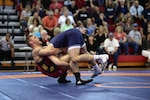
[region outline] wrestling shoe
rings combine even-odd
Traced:
[[[93,79],[84,80],[80,79],[80,80],[76,82],[76,85],[84,85],[93,81]]]
[[[101,55],[102,57],[102,58],[97,60],[98,64],[101,64],[101,68],[102,72],[104,71],[108,63],[108,61],[109,55],[105,54]]]
[[[71,83],[71,81],[69,80],[59,78],[58,81],[58,83]]]
[[[94,66],[93,68],[94,72],[92,76],[90,77],[93,78],[97,76],[102,73],[102,69],[98,66]]]

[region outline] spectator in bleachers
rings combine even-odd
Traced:
[[[53,11],[56,9],[58,9],[60,12],[61,10],[63,7],[63,5],[62,4],[57,1],[59,0],[52,0],[52,2],[49,6],[49,9]]]
[[[140,47],[142,44],[142,38],[141,34],[138,30],[138,24],[136,23],[133,24],[133,29],[129,32],[128,37],[128,44],[130,48],[131,46],[134,50],[134,55],[137,55],[138,53],[138,51]]]
[[[107,27],[106,27],[102,25],[100,25],[97,30],[95,36],[96,42],[98,46],[97,54],[104,53],[104,42],[108,35],[108,31]]]
[[[47,16],[45,16],[42,20],[42,24],[44,28],[44,30],[45,28],[48,33],[48,36],[49,34],[52,38],[54,36],[53,33],[54,28],[58,26],[58,22],[56,17],[54,17],[54,15],[53,11],[49,11],[47,12]]]
[[[28,31],[27,28],[27,24],[28,20],[32,13],[31,14],[31,10],[30,5],[27,5],[23,11],[21,13],[20,19],[20,23],[22,27],[21,30],[24,34],[28,34],[27,31]]]
[[[97,4],[98,2],[98,6],[104,6],[105,4],[105,0],[94,0]]]
[[[36,4],[34,9],[32,13],[34,14],[34,12],[37,12],[41,19],[46,16],[44,9],[41,8],[39,4]]]
[[[107,3],[105,7],[104,15],[106,16],[106,20],[109,25],[115,24],[114,23],[116,16],[116,12],[115,7],[116,9],[115,5],[112,0],[107,0]]]
[[[96,52],[98,48],[98,46],[94,38],[94,35],[90,35],[90,37],[89,35],[86,43],[87,51],[92,54],[96,54]]]
[[[60,11],[57,9],[55,9],[54,12],[54,17],[58,18],[56,19],[58,20],[60,16]]]
[[[69,10],[70,11],[72,12],[73,16],[74,17],[75,17],[78,10],[78,8],[76,4],[75,0],[70,1],[72,2],[70,6],[69,4],[67,7]]]
[[[65,0],[64,2],[64,6],[68,6],[72,4],[72,1],[70,0]]]
[[[54,36],[59,35],[57,34],[61,33],[61,31],[59,27],[56,27],[54,30]]]
[[[61,32],[63,32],[72,28],[73,28],[73,26],[69,18],[68,17],[65,21],[65,23],[61,24],[60,28]]]
[[[84,26],[82,21],[78,20],[77,23],[77,27],[75,28],[79,29],[80,33],[81,32],[85,42],[87,42],[87,38],[88,38],[87,34],[87,30],[86,30],[85,26]]]
[[[9,59],[11,60],[11,64],[13,67],[15,63],[14,62],[14,55],[15,55],[14,51],[15,53],[14,48],[14,40],[11,39],[11,34],[10,33],[6,33],[4,37],[0,39],[0,56],[1,60],[2,60],[6,61],[4,60]]]
[[[130,12],[133,18],[134,22],[139,23],[137,24],[141,25],[142,17],[142,13],[144,10],[144,9],[140,4],[139,6],[139,1],[137,0],[135,0],[133,4],[130,8]]]
[[[34,0],[21,0],[19,1],[20,7],[20,9],[21,11],[25,9],[27,5],[30,5],[31,10],[35,9],[34,8]]]
[[[119,0],[119,5],[117,7],[116,11],[116,15],[117,17],[119,13],[123,13],[126,17],[126,15],[129,11],[129,10],[125,2],[125,0]]]
[[[28,20],[28,24],[27,22],[28,28],[32,23],[33,25],[33,21],[34,19],[38,19],[38,20],[40,24],[42,23],[42,19],[41,18],[38,14],[38,12],[34,12],[33,16],[30,16]]]
[[[83,6],[78,12],[76,18],[77,16],[77,20],[79,20],[83,21],[84,26],[86,23],[87,18],[90,18],[90,16],[85,6]]]
[[[111,69],[113,67],[115,70],[117,68],[118,56],[118,50],[119,44],[118,40],[114,38],[114,34],[113,33],[109,33],[108,36],[109,37],[105,39],[104,44],[104,49],[105,51],[110,57],[113,56],[114,62],[113,64],[109,58],[109,64],[108,68]]]
[[[127,35],[133,28],[133,21],[132,17],[128,17],[124,20],[126,21],[122,24],[123,30]]]
[[[66,19],[69,18],[72,25],[75,26],[76,26],[76,24],[72,15],[69,15],[69,11],[67,10],[66,10],[62,13],[64,14],[60,16],[58,20],[58,24],[61,26],[63,24],[64,24]]]
[[[119,22],[118,23],[117,27],[119,25],[120,26],[121,24],[122,26],[125,21],[125,17],[124,13],[121,12],[121,14],[120,12],[116,18],[115,22]]]
[[[87,34],[88,36],[96,34],[95,33],[95,31],[97,27],[95,23],[94,24],[91,18],[87,18],[86,24]]]
[[[50,40],[51,37],[49,36],[47,31],[43,29],[43,30],[40,31],[41,35],[41,37],[39,38],[42,43],[42,46],[47,46],[47,44],[46,40]]]
[[[84,0],[75,0],[76,4],[79,10],[80,8],[81,10],[81,8],[86,6],[86,1]]]
[[[31,35],[37,36],[35,34],[38,32],[40,32],[40,29],[41,25],[38,19],[34,18],[36,19],[33,19],[33,25],[32,23],[29,27],[30,36]],[[38,39],[40,36],[37,35]]]
[[[63,6],[63,7],[60,12],[61,15],[64,15],[64,12],[68,11],[68,15],[73,16],[72,12],[68,10],[70,9],[67,8],[67,6]]]
[[[49,5],[51,4],[51,0],[41,0],[41,4],[42,2],[43,7],[45,10],[49,10]]]
[[[123,52],[121,51],[124,51],[125,56],[126,55],[128,55],[128,48],[127,35],[123,30],[122,26],[117,26],[114,33],[114,37],[118,40],[119,44],[119,50],[118,48],[119,54],[122,54]]]
[[[147,37],[148,38],[144,40],[142,44],[142,56],[147,57],[148,58],[147,62],[150,66],[150,27],[149,29],[149,33]]]

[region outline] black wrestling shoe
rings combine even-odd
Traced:
[[[69,80],[59,78],[58,81],[58,83],[71,83],[71,81]]]
[[[76,82],[76,85],[84,85],[93,81],[93,79],[89,79],[87,80],[80,80]]]

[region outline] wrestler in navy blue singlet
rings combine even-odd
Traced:
[[[78,46],[83,46],[84,44],[84,40],[81,33],[78,29],[72,28],[74,29],[70,29],[57,35],[50,40],[50,44],[51,42],[53,44],[55,48],[61,48],[65,47]]]

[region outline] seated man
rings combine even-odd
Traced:
[[[104,49],[107,54],[111,56],[113,56],[114,62],[115,63],[111,63],[109,59],[109,63],[110,63],[108,67],[110,69],[111,69],[113,65],[114,70],[115,69],[117,68],[118,56],[118,51],[119,43],[117,39],[115,38],[113,33],[109,33],[108,36],[108,37],[109,38],[105,39],[104,44]]]
[[[13,67],[14,63],[14,60],[13,62],[14,58],[14,42],[11,38],[11,34],[10,33],[6,33],[5,37],[3,37],[0,41],[0,56],[1,60],[11,59],[11,64]]]

